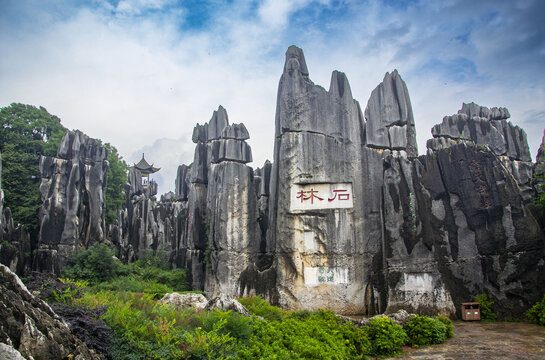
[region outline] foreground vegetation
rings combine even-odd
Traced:
[[[413,316],[403,328],[386,317],[371,318],[369,326],[358,327],[349,321],[345,321],[330,311],[285,311],[256,296],[238,299],[253,316],[247,317],[232,311],[207,311],[188,308],[177,310],[171,306],[160,303],[159,299],[167,292],[182,292],[187,289],[184,271],[164,268],[168,262],[159,256],[151,254],[132,264],[125,265],[116,260],[111,250],[106,245],[95,245],[74,255],[62,278],[43,283],[39,294],[54,305],[55,310],[67,317],[80,317],[70,324],[81,323],[82,312],[86,314],[86,329],[83,338],[88,344],[106,353],[109,358],[117,359],[364,359],[373,356],[396,355],[404,345],[417,346],[440,343],[452,335],[452,323],[446,318],[431,318],[424,316]],[[99,339],[93,338],[93,333],[101,334]],[[106,345],[102,339],[111,339]]]

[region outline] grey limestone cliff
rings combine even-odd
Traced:
[[[510,113],[504,108],[490,109],[473,104],[465,104],[458,114],[445,119],[433,129],[434,139],[428,143],[429,154],[417,157],[413,115],[406,85],[396,71],[386,75],[383,82],[373,92],[363,117],[358,103],[352,98],[348,82],[343,73],[333,72],[329,92],[311,82],[302,50],[291,46],[286,53],[286,62],[278,90],[274,160],[271,173],[267,246],[274,249],[277,300],[283,307],[313,309],[326,307],[340,313],[359,313],[372,314],[405,309],[412,312],[453,314],[458,311],[458,303],[485,291],[497,300],[499,313],[523,309],[538,300],[545,274],[544,236],[541,228],[526,207],[533,194],[529,186],[532,170],[524,131],[506,121]]]
[[[441,124],[435,125],[432,129],[433,139],[428,140],[427,147],[432,151],[447,148],[454,144],[467,141],[487,147],[500,158],[506,168],[511,171],[523,193],[524,200],[529,202],[533,196],[533,191],[531,183],[532,177],[532,165],[526,134],[523,129],[506,120],[511,116],[506,108],[489,108],[472,103],[464,103],[461,110],[456,114],[451,116],[445,116]]]
[[[60,274],[61,269],[67,262],[74,251],[105,240],[104,221],[104,200],[108,165],[107,158],[107,150],[99,144],[97,140],[86,137],[79,131],[74,132],[68,131],[62,140],[56,157],[40,157],[40,170],[42,178],[40,189],[43,203],[40,213],[40,230],[34,267],[39,271]]]

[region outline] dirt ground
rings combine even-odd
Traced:
[[[531,324],[504,322],[487,323],[481,322],[455,322],[454,337],[439,345],[430,346],[419,349],[404,348],[404,353],[395,359],[464,359],[508,359],[541,360],[545,359],[545,327]]]

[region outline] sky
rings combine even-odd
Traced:
[[[413,108],[420,154],[424,154],[426,141],[431,137],[431,127],[459,110],[464,102],[474,102],[487,107],[501,106],[509,109],[512,122],[526,131],[534,160],[545,126],[545,0],[503,0],[365,0],[360,1],[298,0],[225,1],[123,0],[0,0],[0,108],[15,102],[45,107],[50,113],[60,117],[65,128],[80,130],[115,146],[130,166],[145,153],[147,161],[162,169],[153,176],[159,184],[159,194],[173,189],[178,165],[192,163],[195,145],[191,140],[194,124],[207,122],[220,104],[227,109],[230,123],[244,123],[249,132],[254,161],[248,165],[255,168],[272,159],[277,88],[288,47],[295,44],[303,49],[312,82],[328,89],[332,70],[339,70],[347,75],[354,96],[364,109],[372,90],[382,81],[385,73],[397,69],[407,84]]]

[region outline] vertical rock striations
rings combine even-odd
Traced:
[[[38,247],[35,259],[35,268],[39,271],[49,272],[59,274],[62,267],[77,249],[86,248],[95,243],[105,241],[104,226],[104,198],[108,166],[107,157],[107,150],[99,144],[97,140],[85,137],[81,132],[68,131],[62,140],[56,158],[48,157],[40,157],[40,168],[42,179],[40,187],[43,203],[40,213],[40,231],[38,239]]]
[[[410,157],[416,157],[418,154],[415,126],[411,103],[406,85],[396,70],[391,73],[386,73],[382,83],[375,88],[372,93],[365,110],[365,116],[367,123],[365,137],[367,146],[382,149],[405,150]]]
[[[249,283],[243,280],[247,278],[249,272],[253,272],[260,250],[260,231],[258,221],[257,192],[255,188],[254,171],[245,164],[252,161],[251,149],[246,141],[249,137],[248,131],[243,124],[229,124],[227,113],[221,105],[207,124],[195,126],[193,140],[196,144],[194,162],[189,166],[181,165],[177,180],[177,198],[186,199],[187,214],[185,221],[185,229],[180,242],[181,265],[188,269],[188,276],[194,288],[203,289],[210,295],[222,293],[238,297],[248,291]]]
[[[544,131],[544,135],[542,139],[542,142],[538,150],[536,157],[536,163],[534,166],[534,188],[537,194],[541,195],[545,193],[545,129]]]
[[[434,138],[428,142],[428,155],[417,157],[413,114],[406,86],[396,71],[385,76],[384,80],[372,93],[363,117],[358,103],[352,98],[348,82],[343,73],[333,72],[329,92],[310,81],[302,50],[291,46],[286,53],[286,62],[278,89],[274,162],[271,173],[267,245],[274,249],[278,302],[288,308],[328,308],[341,313],[363,313],[392,312],[401,308],[420,313],[455,314],[459,304],[484,291],[496,299],[499,312],[519,312],[540,298],[540,283],[545,282],[544,239],[539,224],[525,207],[533,195],[530,185],[532,167],[524,131],[506,121],[510,113],[504,108],[490,109],[473,104],[465,104],[458,114],[446,118],[432,130]]]
[[[363,232],[366,211],[363,206],[357,206],[355,200],[366,198],[362,165],[365,123],[358,102],[353,99],[348,81],[344,74],[336,71],[332,74],[329,92],[310,81],[302,50],[293,46],[286,51],[286,61],[278,88],[274,158],[271,174],[269,209],[269,232],[267,241],[274,247],[279,304],[291,308],[332,308],[336,311],[347,313],[360,313],[364,311],[364,292],[370,271],[363,257],[368,239]],[[341,207],[334,209],[323,209],[329,203],[338,203]],[[339,199],[328,202],[336,193]],[[314,208],[304,208],[315,204]]]
[[[472,103],[468,104],[464,103],[461,110],[457,114],[450,116],[445,116],[441,124],[435,125],[432,129],[433,139],[428,140],[427,147],[432,151],[447,148],[454,144],[468,141],[486,147],[501,159],[505,166],[512,173],[523,193],[524,200],[529,203],[534,193],[531,185],[532,173],[532,166],[526,134],[523,129],[506,120],[511,116],[506,108],[488,108]]]

